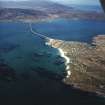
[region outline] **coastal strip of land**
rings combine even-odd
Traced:
[[[65,77],[69,78],[71,74],[70,67],[69,63],[70,65],[70,58],[66,56],[64,51],[60,48],[57,49],[59,50],[61,57],[63,57],[66,61],[65,62],[67,74],[67,76]]]
[[[76,88],[78,88],[85,91],[97,93],[99,95],[105,96],[105,35],[99,35],[93,38],[93,42],[91,44],[83,43],[84,42],[67,41],[56,39],[51,38],[46,36],[45,34],[43,37],[43,34],[37,34],[37,32],[33,33],[33,32],[31,33],[38,35],[40,37],[44,38],[46,40],[45,43],[47,45],[51,46],[52,48],[56,48],[60,52],[61,58],[62,56],[65,60],[65,62],[67,74],[66,78],[64,78],[63,82],[66,84],[71,85]]]
[[[70,85],[71,85],[76,88],[78,88],[85,91],[97,93],[99,95],[105,96],[105,35],[99,35],[93,38],[93,42],[90,44],[80,42],[66,41],[53,39],[49,40],[48,45],[53,46],[51,47],[56,48],[60,51],[62,58],[63,56],[66,60],[65,65],[66,63],[67,76],[68,77],[64,79],[64,83]]]

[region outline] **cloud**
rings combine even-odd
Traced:
[[[0,0],[1,1],[30,1],[28,0]]]
[[[53,1],[67,4],[81,4],[94,5],[99,5],[100,4],[99,0],[51,0]]]
[[[17,1],[15,2],[20,1],[51,1],[60,3],[65,4],[81,4],[94,5],[99,5],[99,3],[100,5],[99,0],[0,0],[1,1]]]

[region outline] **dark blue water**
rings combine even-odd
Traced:
[[[60,19],[56,19],[58,20],[53,20],[48,22],[47,20],[47,22],[43,22],[36,24],[33,25],[33,28],[37,31],[44,34],[48,35],[49,37],[56,38],[64,40],[73,41],[89,42],[91,42],[92,38],[97,35],[101,34],[105,34],[105,21],[93,21],[89,20],[91,21],[87,20],[88,21],[84,20],[72,20]]]
[[[62,64],[55,63],[59,61],[59,59],[64,59],[59,57],[59,52],[55,49],[53,49],[45,45],[44,41],[37,36],[33,36],[29,29],[29,27],[27,23],[14,22],[1,22],[0,25],[0,68],[1,72],[0,81],[0,96],[4,99],[8,98],[8,101],[4,101],[4,102],[11,103],[14,105],[23,105],[23,103],[30,105],[71,105],[69,104],[77,105],[86,104],[84,105],[89,105],[93,104],[98,105],[104,105],[105,100],[95,96],[94,94],[86,93],[79,90],[72,89],[72,87],[66,85],[61,82],[61,79],[64,78],[65,74],[65,66],[66,65]],[[103,21],[94,21],[74,20],[58,19],[56,20],[41,22],[33,23],[33,28],[38,32],[45,34],[50,37],[55,38],[72,41],[77,41],[88,42],[90,43],[93,37],[99,34],[105,34],[105,22]],[[19,100],[21,100],[21,104]],[[17,103],[15,101],[16,99]]]
[[[101,6],[101,4],[99,5],[75,5],[74,3],[73,7],[77,10],[80,10],[90,12],[88,11],[93,12],[91,11],[96,12],[104,12]]]

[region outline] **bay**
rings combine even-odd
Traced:
[[[25,102],[25,104],[29,101],[34,100],[33,95],[35,98],[37,103],[40,103],[40,105],[44,105],[44,103],[47,105],[59,105],[67,105],[71,104],[75,105],[80,104],[91,105],[89,104],[102,105],[105,101],[101,98],[97,97],[93,94],[83,92],[79,90],[76,90],[71,87],[64,84],[60,81],[59,80],[58,76],[64,76],[65,72],[65,66],[66,65],[55,63],[64,58],[60,58],[59,53],[57,50],[45,45],[45,44],[44,40],[32,34],[30,31],[28,23],[18,22],[1,22],[0,25],[0,64],[4,63],[13,69],[15,74],[15,79],[12,81],[9,77],[4,80],[0,80],[0,96],[5,96],[10,97],[19,96],[17,97],[24,96],[30,96],[30,98],[25,98],[21,101]],[[82,20],[80,20],[58,19],[54,19],[56,20],[49,20],[41,22],[36,22],[32,23],[32,26],[34,30],[47,36],[52,38],[70,41],[75,41],[91,43],[93,37],[100,34],[105,34],[105,21]],[[41,97],[42,98],[42,102],[40,102]],[[49,99],[51,99],[50,103]]]

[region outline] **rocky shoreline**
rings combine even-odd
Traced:
[[[76,88],[79,88],[81,90],[91,92],[97,93],[99,95],[105,96],[105,35],[99,35],[95,37],[94,37],[91,45],[86,43],[79,42],[65,41],[61,40],[53,39],[48,40],[47,44],[53,47],[53,48],[62,49],[63,52],[64,50],[64,55],[68,57],[71,61],[69,64],[69,67],[67,71],[69,71],[70,75],[69,77],[64,79],[63,82],[66,84],[71,85]]]

